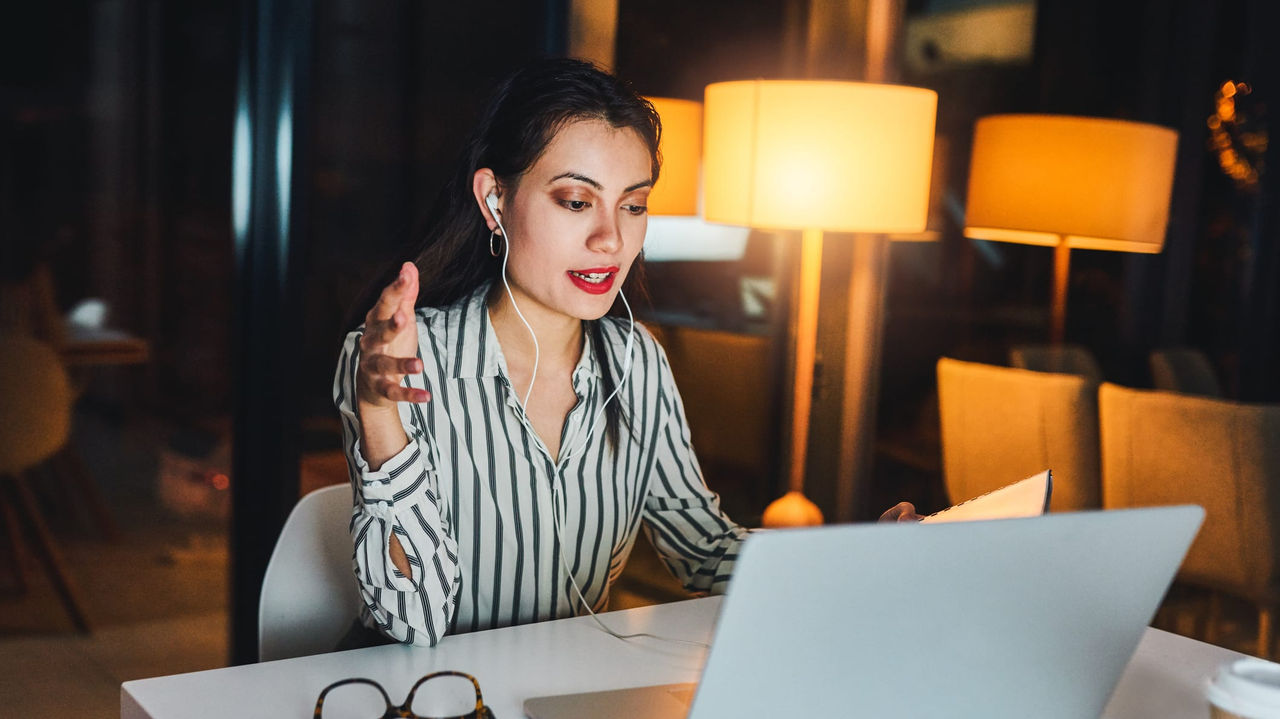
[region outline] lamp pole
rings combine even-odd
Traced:
[[[1051,322],[1051,344],[1058,347],[1065,342],[1065,318],[1070,262],[1070,248],[1067,243],[1065,236],[1060,236],[1055,248],[1054,265],[1054,279]]]
[[[804,484],[816,355],[823,233],[821,229],[805,229],[802,233],[800,280],[797,293],[796,352],[793,411],[792,456],[789,486],[790,492],[802,492]]]

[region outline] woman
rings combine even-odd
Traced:
[[[666,358],[648,331],[606,314],[632,274],[646,229],[645,200],[658,174],[658,119],[651,106],[614,78],[578,60],[548,60],[529,65],[500,84],[464,153],[460,166],[439,200],[417,261],[406,265],[345,343],[335,383],[335,399],[343,416],[348,456],[357,488],[352,528],[366,624],[399,641],[431,645],[449,633],[562,617],[605,607],[610,582],[620,574],[642,523],[672,570],[692,592],[722,592],[745,531],[726,518],[702,480]]]
[[[400,642],[431,645],[447,634],[568,616],[606,607],[610,583],[621,573],[641,525],[678,580],[693,593],[723,592],[746,531],[727,518],[703,481],[666,356],[644,327],[606,314],[634,281],[647,222],[645,202],[659,171],[659,121],[651,105],[618,80],[579,60],[539,61],[515,73],[498,87],[433,212],[420,253],[383,290],[361,326],[346,338],[335,381],[335,400],[343,416],[346,449],[356,491],[351,528],[366,625]]]

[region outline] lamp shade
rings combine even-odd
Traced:
[[[851,232],[919,232],[926,227],[937,96],[932,90],[902,86],[834,81],[755,81],[714,83],[706,87],[703,167],[704,217],[709,221],[772,229],[810,229]]]
[[[697,215],[700,164],[702,152],[703,112],[701,103],[679,99],[648,97],[661,118],[662,130],[659,147],[662,158],[661,174],[649,197],[647,204],[649,213],[655,215]]]
[[[974,238],[1044,245],[1065,243],[1068,247],[1155,253],[1163,247],[1173,182],[1177,140],[1176,131],[1149,124],[1118,120],[1052,115],[999,115],[982,118],[976,123],[969,178],[965,236]]]

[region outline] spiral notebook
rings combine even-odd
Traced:
[[[1040,516],[1048,511],[1052,490],[1052,475],[1050,469],[1006,486],[960,503],[924,518],[923,523],[937,523],[1030,517]]]

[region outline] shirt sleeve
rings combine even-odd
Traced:
[[[419,407],[410,403],[399,403],[400,418],[409,441],[403,449],[374,470],[363,457],[361,429],[354,396],[362,328],[347,335],[335,375],[334,399],[342,420],[345,452],[352,481],[356,489],[350,529],[354,549],[353,565],[367,614],[384,634],[403,643],[433,646],[445,635],[454,613],[460,580],[456,541],[452,536],[439,497],[437,473],[433,465],[431,441]],[[411,576],[404,576],[389,560],[388,549],[392,532],[397,536],[410,564]],[[407,385],[426,390],[423,375],[405,377]]]
[[[660,395],[658,401],[664,427],[659,431],[655,462],[644,507],[645,530],[651,542],[675,576],[688,591],[699,594],[719,594],[725,591],[741,545],[749,531],[735,524],[720,509],[718,495],[707,487],[693,449],[682,401],[676,388],[665,353],[658,347]]]

